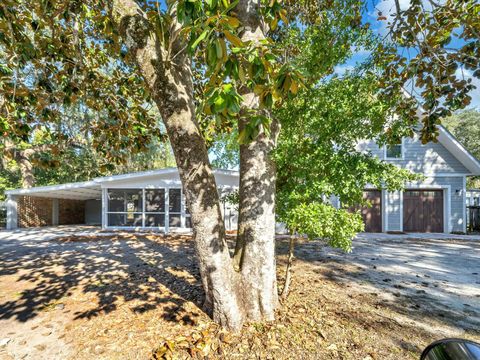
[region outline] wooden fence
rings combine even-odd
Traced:
[[[480,231],[480,206],[467,206],[468,220],[468,230],[469,232],[476,231]]]

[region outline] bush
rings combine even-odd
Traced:
[[[337,209],[331,205],[317,202],[307,204],[301,204],[295,207],[288,212],[288,216],[285,222],[288,228],[302,234],[307,235],[309,239],[320,238],[327,240],[329,245],[335,247],[343,249],[345,251],[351,251],[352,241],[356,234],[364,230],[364,224],[359,213],[351,213],[344,209]]]

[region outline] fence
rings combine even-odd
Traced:
[[[468,218],[468,230],[469,232],[476,231],[480,231],[480,206],[467,206]]]

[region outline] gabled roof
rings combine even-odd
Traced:
[[[473,156],[446,128],[439,124],[437,127],[439,131],[438,142],[444,146],[448,150],[470,171],[470,175],[480,175],[480,161]],[[424,108],[419,104],[417,112],[418,118],[421,120],[426,112]],[[404,89],[403,88],[403,92],[406,97],[411,98],[414,96]]]
[[[448,150],[470,171],[471,175],[480,175],[480,164],[479,160],[474,157],[447,129],[440,125],[438,128],[439,132],[438,141]]]

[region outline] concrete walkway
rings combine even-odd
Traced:
[[[357,236],[358,239],[367,239],[390,240],[395,240],[416,239],[439,240],[469,240],[480,241],[480,234],[464,235],[455,234],[435,233],[413,233],[399,234],[377,233],[362,233]]]

